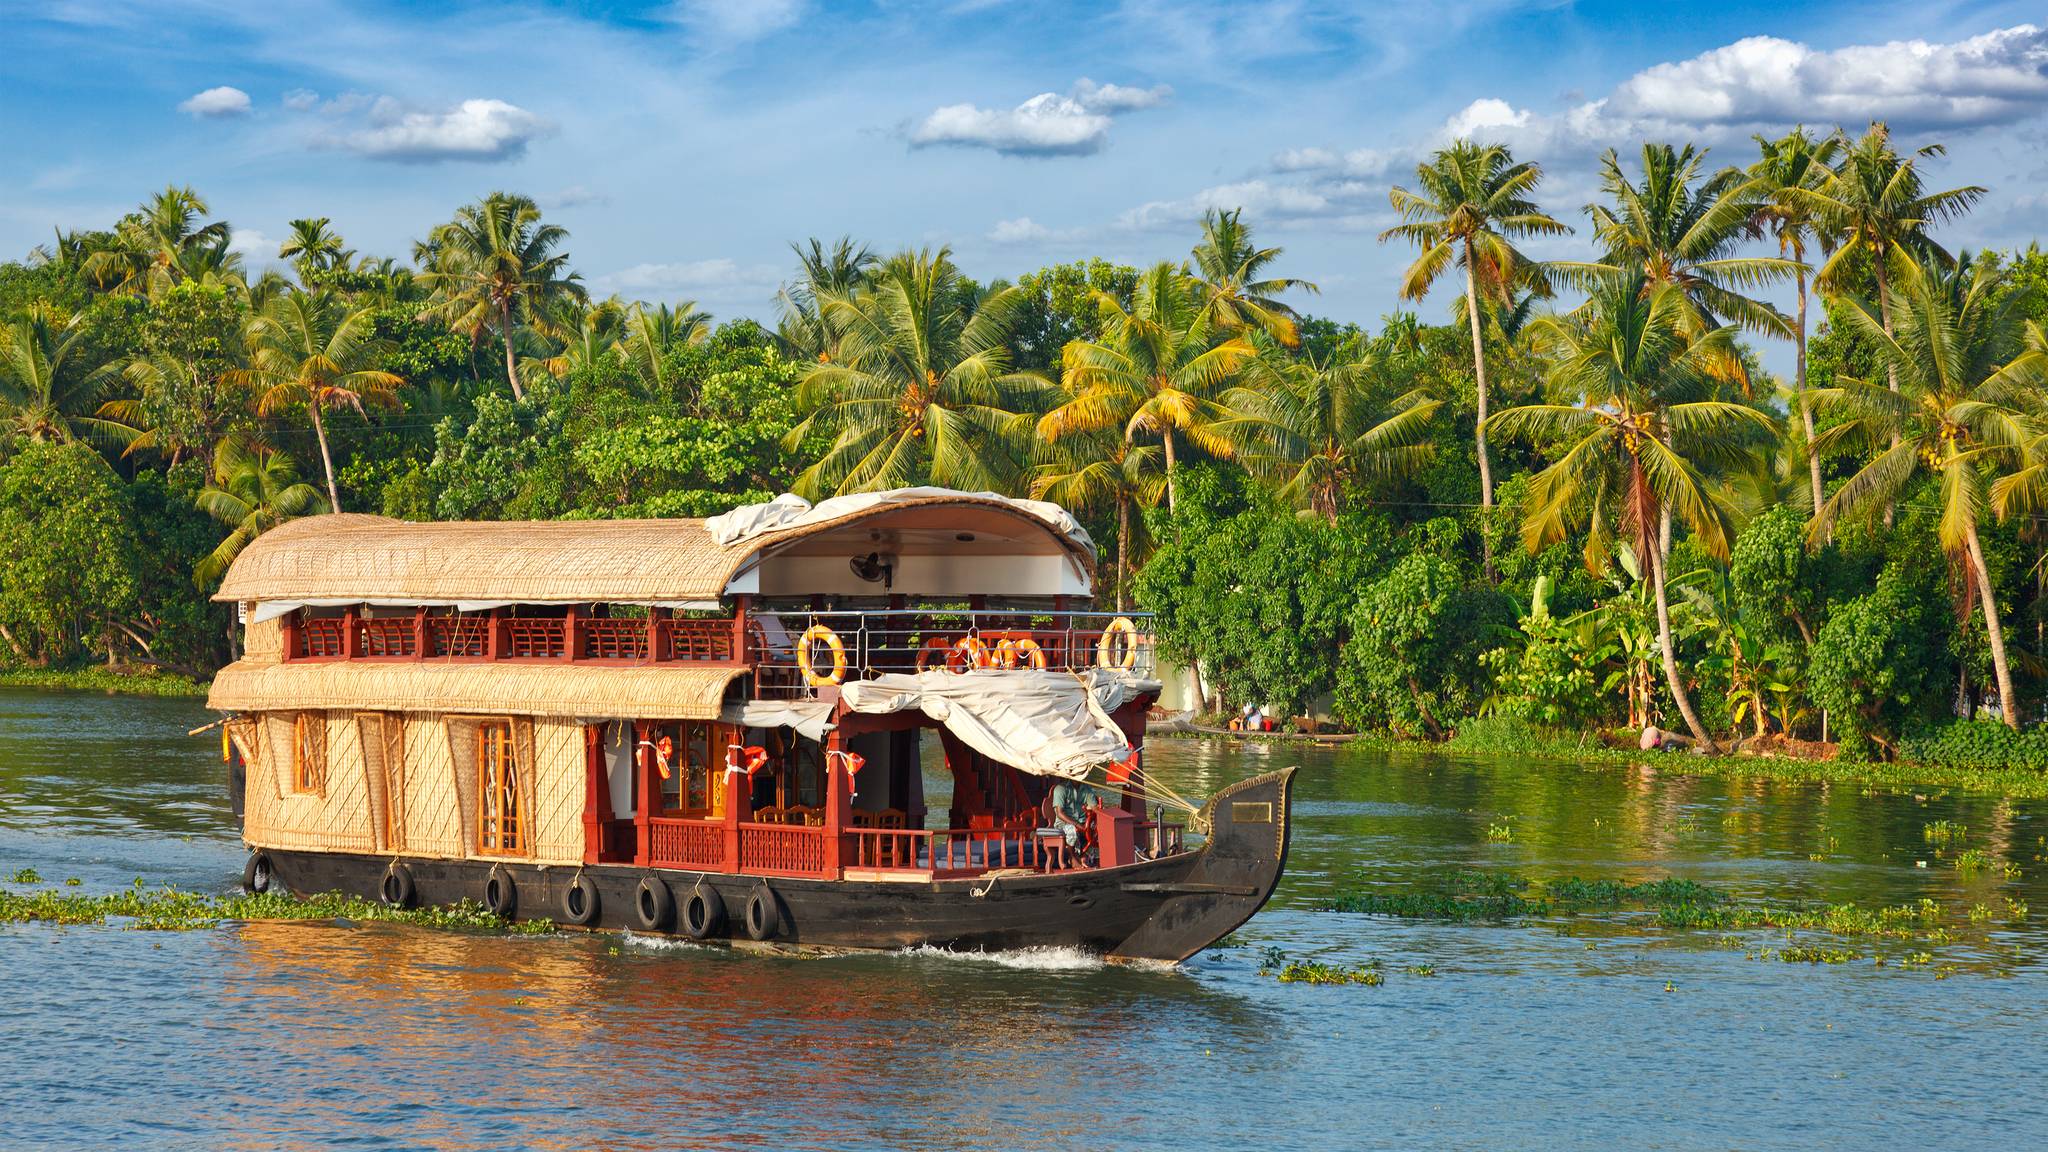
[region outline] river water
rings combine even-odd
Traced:
[[[1953,794],[1868,794],[1859,789],[1383,752],[1165,740],[1147,758],[1189,795],[1286,763],[1301,764],[1289,874],[1274,902],[1225,946],[1172,971],[1103,966],[1081,955],[774,957],[579,934],[512,938],[388,925],[262,924],[177,932],[0,924],[0,1148],[1165,1148],[1782,1149],[2048,1146],[2038,1060],[2047,1035],[2048,805]],[[182,734],[207,718],[195,702],[0,691],[0,888],[22,867],[95,893],[142,881],[224,893],[237,882],[242,856],[221,787],[216,743]],[[1625,911],[1484,924],[1320,911],[1338,894],[1431,892],[1468,873],[1520,878],[1693,879],[1744,901],[1938,902],[1945,936],[1907,941],[1796,934],[1858,958],[1838,965],[1786,961],[1784,931],[1664,929]],[[1384,984],[1324,986],[1277,981],[1271,951],[1338,967],[1380,963]],[[1960,869],[1926,840],[1928,824],[1957,823],[1988,866]]]

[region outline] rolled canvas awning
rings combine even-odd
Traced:
[[[915,674],[892,674],[844,685],[841,698],[853,713],[888,714],[916,710],[940,724],[975,751],[1033,774],[1079,780],[1098,767],[1128,759],[1132,747],[1110,714],[1133,699],[1159,693],[1160,684],[1117,671],[1094,668],[1078,676],[1062,672],[1021,670],[984,670],[958,674],[937,669]]]
[[[229,665],[214,678],[207,707],[223,711],[279,711],[309,708],[472,713],[592,718],[717,719],[721,714],[726,687],[745,670],[735,666],[630,668],[496,662],[478,664],[338,661],[313,663],[259,664],[244,661]]]

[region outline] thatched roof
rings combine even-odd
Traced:
[[[744,670],[733,666],[591,667],[571,664],[326,662],[265,665],[237,662],[222,670],[214,679],[206,706],[219,711],[269,711],[317,708],[575,717],[629,717],[655,719],[716,719],[728,684]]]
[[[757,557],[854,524],[939,519],[1030,540],[1034,550],[1074,556],[1085,569],[1088,550],[1021,508],[997,498],[954,493],[900,500],[802,526],[766,531],[722,548],[699,519],[414,523],[355,513],[295,519],[258,537],[236,558],[214,599],[247,602],[338,602],[675,603],[718,600],[733,577]]]

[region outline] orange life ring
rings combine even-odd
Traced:
[[[1098,665],[1103,668],[1119,668],[1127,670],[1135,667],[1137,661],[1139,636],[1135,624],[1128,616],[1118,616],[1106,626],[1098,642],[1097,651]],[[1120,635],[1124,638],[1120,657],[1116,654],[1117,642],[1114,638]]]
[[[1015,639],[1004,639],[997,647],[997,664],[1006,669],[1015,669],[1022,663],[1035,670],[1046,670],[1047,659],[1040,645],[1029,636]]]
[[[953,645],[947,656],[947,668],[961,674],[972,669],[985,669],[991,667],[991,657],[989,647],[976,636],[966,635]]]
[[[807,684],[813,687],[838,685],[844,680],[848,666],[844,643],[829,626],[819,623],[809,627],[803,635],[797,647],[797,662]],[[825,643],[831,657],[831,672],[823,675],[817,671],[813,656],[813,646],[819,642]]]
[[[929,662],[934,655],[948,655],[952,648],[952,642],[943,637],[936,636],[927,640],[919,650],[916,663],[916,667],[919,672],[925,671]]]

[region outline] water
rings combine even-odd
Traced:
[[[2048,1111],[2036,1091],[2048,933],[2048,805],[1957,795],[1867,795],[1858,789],[1343,750],[1160,741],[1147,756],[1190,795],[1286,762],[1302,764],[1290,874],[1273,904],[1224,947],[1174,971],[1108,967],[1075,953],[779,958],[615,937],[502,938],[393,926],[249,925],[190,932],[0,925],[0,1147],[302,1148],[1521,1148],[1770,1149],[2044,1145]],[[226,892],[243,859],[221,790],[216,743],[181,734],[207,717],[193,702],[0,692],[0,886],[22,866],[100,892],[135,880]],[[1909,944],[1801,935],[1863,954],[1850,965],[1811,965],[1767,957],[1783,933],[1665,930],[1604,916],[1515,926],[1406,921],[1316,911],[1337,891],[1426,889],[1465,869],[1540,877],[1690,878],[1747,898],[1893,904],[1931,898],[1953,913],[1954,942]],[[1382,987],[1285,985],[1258,971],[1265,948],[1333,964],[1384,963]],[[1943,819],[1963,824],[1994,866],[1963,874],[1929,847],[1922,828]],[[2035,918],[2007,923],[2006,899],[2032,902]]]

